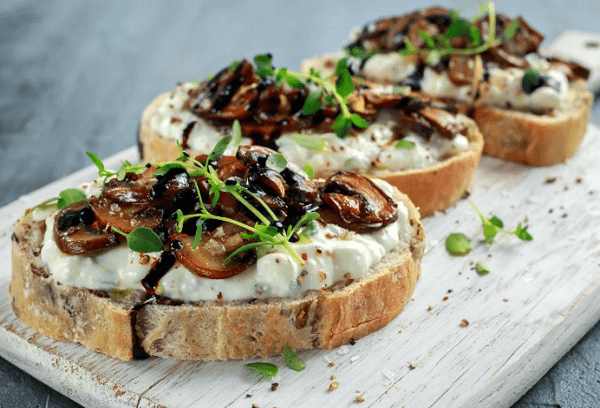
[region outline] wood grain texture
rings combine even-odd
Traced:
[[[350,345],[338,349],[300,353],[308,368],[298,373],[286,368],[281,357],[264,359],[280,366],[280,373],[272,382],[280,383],[277,391],[271,391],[271,382],[258,382],[243,367],[244,361],[201,363],[154,359],[126,363],[95,353],[77,345],[52,341],[19,322],[9,308],[7,292],[0,294],[0,355],[86,407],[158,407],[179,408],[199,406],[249,407],[254,403],[261,407],[354,406],[357,394],[366,400],[361,406],[393,407],[509,407],[536,381],[600,318],[600,303],[594,300],[600,293],[600,178],[600,129],[591,125],[580,150],[568,163],[546,168],[531,168],[490,158],[482,158],[470,197],[485,214],[493,213],[503,219],[508,230],[527,219],[534,240],[525,244],[512,236],[498,236],[491,247],[482,240],[480,220],[465,199],[455,206],[424,221],[429,242],[416,292],[402,314],[386,327]],[[24,197],[0,210],[0,281],[6,288],[9,278],[11,225],[25,208],[55,194],[63,188],[85,181],[94,176],[94,169],[88,168]],[[464,257],[450,257],[443,248],[446,235],[459,230],[471,238],[474,252]],[[489,275],[477,276],[471,263],[484,260],[491,271]],[[135,160],[136,151],[132,148],[110,160],[113,164],[122,159]],[[332,392],[328,391],[332,373],[341,386]],[[461,327],[461,319],[469,320],[469,327]]]

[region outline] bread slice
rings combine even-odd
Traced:
[[[472,111],[471,115],[481,130],[485,140],[483,154],[498,157],[503,159],[535,166],[548,166],[563,162],[569,159],[577,150],[582,141],[587,129],[589,114],[593,100],[592,95],[587,91],[585,81],[580,80],[571,85],[570,100],[566,107],[562,109],[557,109],[545,114],[537,114],[525,111],[505,109],[484,105],[476,106]]]
[[[469,118],[461,114],[457,114],[467,130],[465,135],[469,141],[469,149],[458,154],[444,159],[430,166],[416,169],[374,174],[364,173],[365,176],[381,179],[388,182],[407,195],[417,208],[423,217],[431,215],[435,212],[447,209],[459,199],[464,196],[473,180],[474,174],[482,154],[484,142],[483,137],[476,124]],[[163,137],[151,129],[149,123],[158,108],[169,97],[170,93],[163,93],[154,99],[145,109],[142,115],[138,132],[138,145],[142,162],[157,162],[165,160],[173,160],[180,155],[178,147],[173,139]],[[318,177],[327,177],[338,169],[333,169],[330,173],[317,174]],[[192,156],[206,152],[200,152],[188,150]],[[296,163],[302,166],[306,163]]]
[[[404,40],[409,40],[420,48],[424,48],[423,40],[418,33],[423,32],[433,35],[445,33],[451,20],[451,10],[439,7],[430,7],[400,16],[383,18],[366,26],[361,32],[354,32],[346,50],[361,49],[374,53],[361,60],[349,58],[357,74],[371,81],[395,84],[414,84],[413,74],[420,72],[417,79],[418,87],[425,86],[423,71],[434,72],[429,78],[446,76],[445,80],[433,81],[423,91],[436,98],[452,98],[469,106],[470,115],[478,125],[485,139],[483,154],[535,166],[546,166],[564,162],[576,152],[586,132],[592,97],[584,85],[590,71],[575,63],[539,55],[539,47],[544,38],[520,17],[513,20],[501,14],[496,15],[497,38],[502,38],[510,23],[518,23],[516,31],[509,39],[474,56],[450,55],[445,62],[430,66],[424,59],[426,54],[401,56],[398,52],[404,49]],[[524,91],[520,92],[507,104],[488,95],[490,71],[496,69],[507,73],[515,68],[525,71],[532,69],[547,76],[551,71],[564,73],[568,81],[556,88],[559,94],[567,96],[557,105],[548,102],[548,94],[538,98],[538,103],[530,106],[521,100],[528,97]],[[332,74],[338,61],[349,53],[340,51],[320,55],[301,61],[302,72],[307,73],[312,68]],[[485,16],[473,25],[485,35],[489,29],[488,17]],[[504,78],[497,80],[500,89],[497,94],[511,95]],[[465,38],[453,37],[454,47],[461,48],[465,46]]]
[[[18,220],[14,228],[12,255],[12,278],[9,291],[13,310],[19,319],[53,339],[77,342],[93,350],[124,360],[154,356],[165,358],[204,360],[246,359],[281,354],[285,345],[294,349],[333,348],[362,337],[384,326],[400,313],[414,291],[417,279],[421,273],[421,259],[424,251],[425,237],[418,211],[405,195],[395,191],[395,198],[407,206],[412,232],[410,247],[403,250],[394,250],[370,270],[368,277],[355,281],[339,282],[327,290],[309,291],[298,297],[247,301],[212,301],[187,303],[165,299],[150,298],[143,291],[133,291],[127,294],[117,291],[98,291],[72,287],[56,282],[39,258],[46,224],[31,218]]]

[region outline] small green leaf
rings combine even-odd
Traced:
[[[351,114],[350,118],[353,124],[357,127],[361,128],[365,128],[369,126],[368,122],[358,114],[356,113],[352,114]]]
[[[309,72],[310,76],[315,78],[319,78],[321,77],[320,72],[313,67],[311,67]]]
[[[86,153],[88,156],[97,167],[99,171],[99,176],[102,176],[105,171],[105,168],[101,160],[94,154],[86,151]]]
[[[440,61],[441,57],[442,57],[440,52],[438,49],[434,49],[430,51],[429,52],[426,58],[426,61],[428,65],[433,66],[437,65]]]
[[[513,20],[505,29],[502,36],[504,41],[507,41],[514,37],[518,29],[519,25],[519,21],[517,20]]]
[[[347,58],[342,58],[337,61],[333,76],[339,76],[345,73],[348,73],[348,58],[346,57]]]
[[[254,362],[256,363],[248,363],[243,366],[249,369],[253,370],[259,379],[268,379],[272,378],[276,376],[278,372],[278,367],[272,364],[268,363]]]
[[[404,38],[404,42],[405,48],[399,52],[403,56],[405,56],[410,55],[416,52],[418,50],[416,48],[408,38]]]
[[[303,166],[303,171],[307,174],[310,180],[313,180],[314,178],[314,168],[309,164],[311,163],[306,163],[304,167]]]
[[[472,27],[471,23],[467,20],[462,19],[458,18],[453,18],[452,22],[446,31],[443,35],[446,38],[452,38],[457,37],[466,36],[471,34],[471,27]]]
[[[241,127],[239,120],[235,119],[232,128],[232,146],[237,149],[241,142],[243,137]]]
[[[305,84],[300,80],[290,75],[285,75],[283,78],[290,87],[299,89],[305,87]]]
[[[299,133],[297,133],[290,136],[294,141],[302,147],[308,150],[315,152],[323,152],[329,150],[328,144],[324,138],[318,136]]]
[[[235,72],[240,64],[240,61],[233,61],[229,67],[228,68],[228,72],[231,73]]]
[[[471,250],[471,246],[469,238],[465,234],[461,233],[451,233],[447,238],[445,244],[447,250],[450,254],[455,255],[464,255],[468,254]]]
[[[518,223],[515,233],[516,236],[520,239],[524,241],[532,241],[533,237],[527,232],[528,226],[526,226],[522,227],[521,223]]]
[[[410,93],[410,89],[409,87],[401,86],[396,86],[395,88],[394,86],[393,93],[396,94],[405,94]]]
[[[473,27],[472,26],[470,33],[470,34],[472,41],[472,46],[479,46],[481,43],[481,36],[480,32],[477,28]]]
[[[308,95],[303,106],[302,111],[302,115],[309,115],[314,113],[320,109],[322,105],[322,101],[320,99],[321,95],[321,91],[317,90],[311,90]]]
[[[400,139],[394,144],[394,148],[399,149],[408,150],[412,150],[416,148],[416,144],[414,142],[402,139]]]
[[[475,268],[476,272],[480,275],[485,275],[489,273],[490,272],[486,265],[482,262],[484,261],[479,261],[478,263],[477,261]]]
[[[354,84],[350,75],[347,70],[341,73],[340,73],[336,82],[336,89],[337,93],[341,95],[344,99],[348,97],[354,90]]]
[[[486,242],[489,244],[491,244],[498,231],[498,227],[490,223],[484,223],[483,230],[484,237]]]
[[[424,31],[420,30],[418,30],[418,34],[424,41],[426,45],[430,48],[435,48],[435,41],[434,41],[432,36]]]
[[[267,159],[265,163],[267,167],[279,172],[283,171],[287,166],[287,161],[285,157],[280,153],[276,153],[271,155],[267,158]]]
[[[159,236],[151,229],[147,227],[137,227],[130,233],[126,235],[127,245],[133,252],[155,252],[162,251],[164,247],[163,243]]]
[[[202,82],[197,80],[193,80],[195,81],[192,81],[192,85],[196,87],[200,86]]]
[[[524,92],[528,94],[532,93],[535,89],[537,84],[539,83],[541,74],[539,70],[530,68],[526,70],[523,76],[522,81],[522,88]]]
[[[336,135],[341,138],[343,138],[347,135],[350,130],[352,126],[352,122],[350,118],[344,117],[341,113],[337,116],[336,120],[332,126]]]
[[[283,354],[286,365],[291,369],[295,371],[301,371],[306,368],[305,364],[296,354],[290,347],[286,345],[283,350]]]
[[[221,158],[226,150],[232,139],[232,135],[229,135],[222,137],[217,143],[208,157],[207,161],[217,160]]]
[[[197,248],[202,237],[203,227],[203,221],[199,221],[197,225],[197,226],[194,238],[192,245],[192,248],[193,250]]]
[[[174,168],[184,168],[185,170],[185,166],[183,163],[177,162],[171,162],[159,168],[154,172],[153,176],[156,177],[165,175],[167,172]]]
[[[336,105],[332,95],[330,95],[328,94],[324,96],[323,99],[327,104],[331,106],[335,106]]]
[[[60,192],[57,204],[58,210],[66,207],[73,203],[82,201],[86,201],[87,199],[86,195],[80,190],[76,189],[67,189]]]
[[[272,66],[272,58],[270,54],[263,54],[257,55],[254,59],[255,63],[258,68],[255,73],[258,76],[274,76],[275,72]]]
[[[492,224],[500,228],[503,228],[504,226],[503,221],[496,216],[492,216],[489,220]]]

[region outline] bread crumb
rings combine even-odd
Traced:
[[[411,363],[409,363],[409,370],[413,370],[417,367]]]
[[[327,275],[322,271],[319,271],[318,273],[320,281],[323,282],[327,279]]]
[[[276,383],[272,383],[271,386],[271,391],[273,391],[277,390],[277,389],[279,385],[279,384],[275,382]]]
[[[469,263],[469,265],[473,265],[475,263],[472,259]]]
[[[356,355],[352,357],[351,356],[350,361],[353,363],[359,360],[360,358],[360,356]]]
[[[329,386],[329,390],[330,392],[335,390],[336,389],[340,386],[339,382],[335,381],[333,381]]]
[[[150,259],[150,257],[149,256],[144,254],[140,254],[140,258],[139,263],[140,265],[144,265],[148,263]]]
[[[364,403],[364,398],[362,396],[358,395],[357,397],[356,395],[356,402],[362,403],[363,401]]]
[[[336,362],[334,361],[332,361],[327,364],[331,367],[334,367],[336,364]]]
[[[252,406],[252,408],[259,408],[259,406],[255,403],[253,403]]]
[[[504,297],[503,302],[508,302],[508,300],[509,299],[505,298]]]
[[[547,177],[545,181],[546,184],[551,184],[555,182],[556,181],[556,177]]]
[[[447,296],[446,296],[441,300],[446,301],[450,298]]]
[[[432,306],[428,306],[428,309],[426,310],[430,311],[434,309],[433,308]]]
[[[354,338],[350,338],[349,343],[350,345],[354,345],[356,344],[356,340]]]
[[[580,184],[582,182],[582,178],[580,177],[579,177],[574,181],[578,184]]]
[[[298,277],[297,279],[297,283],[298,285],[302,285],[303,283],[303,279],[302,277]]]
[[[336,378],[336,376],[332,374],[330,377],[331,380],[335,380]]]
[[[250,394],[246,394],[246,398],[250,398],[254,396]]]
[[[393,379],[394,375],[395,374],[391,371],[387,369],[383,369],[382,372],[382,373],[384,376],[386,378],[390,380]]]
[[[468,320],[464,319],[462,319],[461,322],[461,327],[465,327],[469,326],[469,324]]]

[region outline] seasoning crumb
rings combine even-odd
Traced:
[[[332,374],[330,377],[331,380],[335,380],[336,378],[336,376]]]
[[[504,297],[503,302],[508,302],[509,301],[506,297],[505,299]]]
[[[432,306],[428,306],[428,309],[426,310],[430,311],[434,309],[433,308]]]
[[[335,390],[336,389],[340,386],[339,382],[335,381],[333,381],[329,386],[329,390],[330,392]]]
[[[252,404],[252,408],[259,408],[258,404],[254,403]]]
[[[297,279],[297,283],[298,285],[302,285],[303,283],[303,279],[302,277],[298,277]]]
[[[555,182],[556,181],[556,177],[547,177],[545,181],[546,184],[551,184]]]
[[[331,367],[334,367],[336,364],[336,362],[334,361],[332,361],[327,364]]]
[[[469,324],[468,320],[464,319],[462,319],[461,322],[461,327],[468,327],[469,325]]]
[[[322,282],[326,281],[327,277],[327,276],[323,271],[319,271],[318,273],[320,281]]]
[[[578,184],[580,184],[582,182],[582,178],[580,177],[579,177],[574,181]]]
[[[277,390],[277,389],[279,385],[277,382],[275,382],[271,384],[271,391],[273,391]]]
[[[567,218],[568,216],[568,214],[567,213],[563,213],[562,216],[562,218]]]
[[[354,338],[350,338],[349,343],[349,344],[354,345],[356,344],[356,340]]]
[[[148,263],[150,259],[150,257],[149,256],[144,254],[145,255],[141,255],[139,260],[139,264],[144,265]]]
[[[446,301],[450,298],[447,296],[446,296],[441,300]]]
[[[254,395],[248,394],[246,394],[246,398],[252,398],[253,396]]]
[[[362,396],[358,395],[357,397],[356,395],[356,402],[362,403],[363,401],[364,403],[364,398]]]
[[[409,363],[409,370],[413,370],[417,367],[411,363]]]
[[[451,290],[450,288],[447,292],[448,294],[449,292],[449,294],[453,292],[452,288]]]
[[[469,263],[469,265],[473,265],[475,263],[472,259]]]

